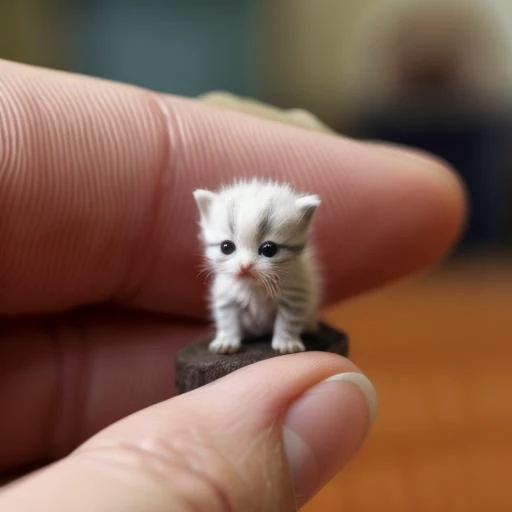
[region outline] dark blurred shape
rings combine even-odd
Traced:
[[[481,21],[476,12],[458,3],[446,2],[445,6],[433,3],[418,4],[403,10],[397,18],[390,32],[389,51],[389,66],[395,73],[399,82],[410,93],[424,93],[431,94],[436,91],[444,91],[455,87],[463,89],[466,85],[460,76],[461,68],[467,55],[468,47],[480,46],[483,42]]]
[[[370,69],[372,56],[380,61],[375,63],[381,72],[372,71],[375,82],[360,99],[356,119],[355,133],[362,138],[378,139],[408,145],[432,152],[449,162],[458,172],[467,186],[471,205],[470,218],[466,233],[459,247],[461,251],[467,249],[502,249],[508,241],[510,228],[507,224],[510,213],[507,209],[509,171],[512,167],[512,154],[510,150],[512,138],[512,111],[508,98],[501,93],[505,87],[503,62],[500,62],[498,28],[479,6],[471,2],[449,1],[444,2],[421,2],[413,5],[403,3],[372,33],[367,33],[371,42],[367,65]],[[379,91],[379,79],[383,87]]]
[[[425,150],[441,157],[451,164],[461,176],[467,186],[470,202],[470,217],[466,232],[459,246],[460,251],[471,249],[503,249],[509,241],[508,236],[510,227],[508,223],[507,200],[510,196],[510,191],[507,187],[507,173],[511,167],[512,159],[511,145],[512,133],[509,114],[471,108],[458,107],[456,101],[443,103],[439,102],[430,110],[413,105],[406,108],[403,103],[376,111],[360,119],[358,134],[364,138],[378,139],[411,146]]]

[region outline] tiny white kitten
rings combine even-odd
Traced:
[[[214,279],[211,291],[211,306],[217,333],[208,348],[214,353],[230,353],[238,351],[245,336],[258,336],[272,332],[272,348],[281,353],[292,353],[306,350],[300,336],[304,332],[314,332],[317,328],[316,318],[319,301],[319,278],[309,242],[310,228],[314,214],[321,201],[317,195],[299,195],[288,185],[254,179],[250,181],[238,181],[215,192],[207,190],[195,190],[193,194],[199,210],[201,238],[204,245],[207,265],[213,271]]]

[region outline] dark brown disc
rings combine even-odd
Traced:
[[[213,381],[247,365],[281,355],[271,349],[271,334],[258,338],[244,340],[239,352],[232,354],[216,354],[209,351],[208,346],[213,337],[213,332],[181,350],[177,356],[176,379],[176,392],[180,394],[194,389]],[[302,340],[307,350],[323,351],[335,353],[348,357],[349,343],[348,337],[344,332],[339,331],[324,323],[319,323],[318,333],[302,335]]]

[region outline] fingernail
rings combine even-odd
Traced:
[[[288,411],[285,419],[283,436],[285,452],[288,460],[297,500],[299,506],[305,503],[315,492],[329,481],[334,475],[351,457],[364,440],[377,413],[377,394],[371,382],[363,374],[353,372],[334,375],[311,388],[294,403]]]
[[[351,383],[357,387],[363,394],[369,408],[370,416],[370,427],[375,420],[377,414],[378,402],[376,391],[370,380],[363,374],[355,372],[348,372],[334,375],[328,378],[321,383],[332,382],[346,382]]]

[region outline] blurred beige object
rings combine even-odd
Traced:
[[[240,97],[226,92],[219,92],[215,91],[206,94],[199,97],[200,100],[209,104],[238,111],[246,114],[304,128],[317,131],[330,132],[332,131],[329,127],[321,122],[318,118],[308,111],[300,109],[295,109],[283,110],[268,104],[263,103],[251,98]]]
[[[367,10],[354,29],[350,43],[351,53],[351,67],[347,70],[346,93],[351,99],[351,103],[368,109],[368,103],[388,103],[390,99],[399,102],[412,95],[421,99],[427,94],[451,94],[455,96],[461,94],[485,105],[498,104],[511,99],[512,81],[512,41],[509,29],[512,14],[512,10],[506,15],[504,9],[509,0],[387,0]]]
[[[417,48],[430,59],[440,44],[458,44],[464,39],[464,66],[459,68],[459,79],[480,93],[485,101],[500,103],[501,99],[512,100],[512,0],[280,0],[275,2],[265,2],[265,23],[262,33],[264,71],[261,76],[269,98],[283,105],[298,104],[313,112],[338,131],[351,129],[361,110],[369,110],[368,103],[390,95],[400,98],[394,81],[396,74],[387,59],[393,57],[392,48],[382,45],[381,40],[389,40],[404,12],[419,12],[413,27],[420,25],[420,32],[412,27],[409,31],[415,46],[401,48],[410,55]],[[422,21],[424,11],[435,12]],[[436,19],[441,19],[441,27],[436,26]],[[460,17],[455,11],[465,12]],[[429,24],[432,29],[425,34]],[[452,11],[446,17],[442,13]]]

